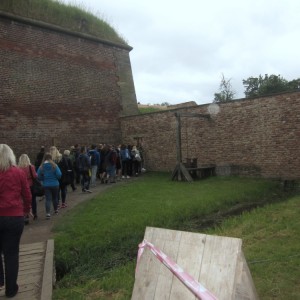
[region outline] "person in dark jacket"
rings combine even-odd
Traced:
[[[5,144],[0,144],[0,254],[3,253],[5,267],[3,268],[2,256],[0,255],[0,288],[4,286],[4,276],[5,278],[5,293],[6,297],[11,298],[17,294],[19,288],[17,282],[19,267],[19,248],[21,236],[24,228],[24,215],[29,214],[31,206],[31,194],[29,185],[25,173],[16,166],[16,158],[11,148]]]
[[[91,148],[91,149],[88,154],[90,158],[91,166],[91,178],[90,182],[91,186],[96,186],[96,180],[97,176],[98,168],[100,164],[100,154],[97,149],[96,145],[92,145]]]
[[[35,163],[35,166],[36,172],[37,170],[41,164],[45,153],[45,147],[43,146],[41,146],[40,152],[37,154],[36,159],[34,165]]]
[[[77,160],[78,169],[80,173],[81,182],[82,192],[92,192],[89,190],[90,182],[90,177],[91,165],[89,156],[87,155],[87,151],[85,146],[82,146],[80,150],[80,154]]]
[[[62,173],[62,175],[59,181],[60,187],[61,199],[62,201],[61,208],[63,208],[67,207],[66,201],[67,191],[67,186],[71,184],[73,181],[73,176],[74,178],[71,159],[69,158],[70,152],[69,150],[65,150],[63,155],[62,158],[58,164],[59,167]]]

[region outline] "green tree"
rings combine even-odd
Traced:
[[[214,103],[218,103],[225,102],[233,100],[235,93],[236,92],[232,89],[231,80],[232,79],[226,79],[224,76],[224,74],[222,74],[221,82],[219,88],[220,93],[215,93],[214,96]]]
[[[300,85],[300,79],[295,79],[289,82],[285,79],[279,75],[271,75],[265,74],[265,76],[254,77],[250,77],[244,81],[243,79],[243,84],[245,88],[245,96],[246,98],[263,96],[272,94],[277,93],[290,91],[294,90],[299,89]]]

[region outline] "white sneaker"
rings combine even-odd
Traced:
[[[130,178],[130,176],[125,177],[128,178]]]

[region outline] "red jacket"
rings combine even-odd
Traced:
[[[14,166],[5,171],[0,171],[0,216],[23,216],[30,212],[31,204],[31,193],[27,179],[24,171],[15,166]]]

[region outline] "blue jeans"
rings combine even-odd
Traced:
[[[45,186],[45,206],[46,214],[50,214],[51,206],[51,202],[53,205],[54,211],[57,211],[58,200],[59,186]]]
[[[59,188],[60,192],[59,194],[58,192],[58,199],[57,203],[59,204],[60,196],[61,196],[62,203],[65,203],[67,194],[67,185],[61,184]]]
[[[97,165],[93,165],[92,167],[91,165],[91,182],[90,180],[91,185],[95,185],[96,183],[96,178],[98,167]]]
[[[109,178],[115,177],[116,175],[116,169],[115,165],[108,165],[106,169],[106,171],[109,176]]]
[[[11,217],[1,216],[0,219],[0,285],[4,285],[4,270],[5,272],[5,286],[6,294],[9,295],[13,294],[17,288],[17,282],[19,267],[19,248],[20,240],[24,227],[24,217]],[[4,264],[5,266],[3,271],[2,252],[4,257]]]
[[[82,171],[80,172],[81,180],[81,186],[83,190],[86,189],[88,190],[90,185],[90,182],[89,171]]]

